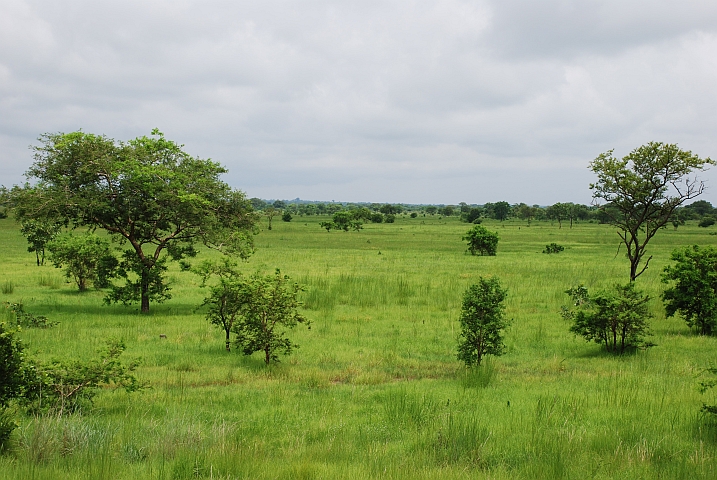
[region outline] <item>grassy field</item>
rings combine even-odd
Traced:
[[[197,308],[204,294],[195,275],[170,268],[174,298],[142,316],[132,307],[102,306],[102,291],[77,292],[53,266],[37,267],[13,220],[0,220],[0,283],[12,286],[12,293],[0,294],[0,301],[24,302],[27,311],[61,322],[55,329],[22,331],[28,353],[43,359],[89,358],[111,336],[127,343],[126,360],[141,358],[138,377],[152,387],[132,395],[112,388],[100,393],[91,412],[57,418],[20,417],[11,451],[0,457],[0,479],[355,478],[486,478],[497,479],[570,478],[717,478],[717,428],[698,414],[702,402],[717,403],[712,393],[701,395],[696,388],[705,367],[715,366],[717,339],[694,336],[681,319],[666,319],[660,301],[660,273],[674,247],[691,244],[715,245],[717,237],[693,225],[661,231],[648,247],[654,259],[637,285],[652,296],[652,349],[621,357],[606,355],[599,346],[573,336],[559,313],[567,288],[584,282],[591,290],[628,280],[629,267],[612,226],[589,224],[561,228],[547,223],[489,222],[484,225],[500,234],[497,257],[470,257],[461,238],[469,226],[439,217],[398,218],[395,224],[368,224],[359,232],[327,232],[318,227],[319,218],[296,217],[291,223],[277,222],[256,237],[257,253],[243,267],[248,272],[279,269],[304,285],[305,315],[313,322],[310,329],[300,326],[290,335],[301,347],[279,364],[266,368],[259,353],[251,357],[224,351],[222,332],[209,324]],[[457,320],[464,289],[485,275],[496,275],[508,289],[507,316],[514,320],[506,333],[507,352],[468,374],[456,359]],[[551,241],[567,247],[558,256],[540,253]]]

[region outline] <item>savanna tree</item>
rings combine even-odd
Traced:
[[[246,257],[252,253],[257,220],[251,205],[243,193],[232,189],[218,177],[227,171],[215,162],[190,156],[179,146],[154,129],[151,137],[141,137],[125,142],[82,132],[47,134],[40,137],[41,144],[35,148],[35,162],[25,175],[36,183],[13,189],[15,213],[20,220],[36,220],[59,219],[73,227],[99,228],[109,233],[112,239],[127,247],[122,256],[120,274],[124,273],[125,285],[114,287],[107,301],[140,302],[142,312],[149,312],[151,298],[160,301],[169,296],[163,270],[167,261],[195,256],[197,243]]]
[[[652,255],[641,265],[648,243],[654,236],[672,217],[676,209],[687,201],[701,194],[705,190],[704,182],[689,176],[696,171],[701,171],[715,162],[709,158],[702,159],[688,151],[679,149],[677,145],[658,142],[652,142],[637,148],[621,159],[614,157],[612,150],[599,155],[590,165],[591,170],[598,176],[598,180],[590,186],[595,204],[599,205],[602,200],[611,206],[603,210],[609,219],[609,223],[617,227],[620,238],[627,250],[626,255],[630,262],[630,281],[633,281],[647,269]]]

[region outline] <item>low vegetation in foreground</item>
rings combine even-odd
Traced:
[[[50,328],[23,327],[18,335],[27,356],[46,365],[98,362],[98,351],[121,344],[123,360],[142,389],[124,389],[121,384],[100,384],[91,403],[79,403],[70,413],[32,416],[11,408],[9,415],[19,424],[0,458],[0,478],[126,479],[241,478],[707,478],[717,477],[717,427],[701,407],[717,404],[711,385],[717,339],[688,326],[680,312],[667,318],[661,296],[667,287],[661,275],[676,248],[714,245],[716,237],[693,221],[661,231],[650,243],[651,263],[636,283],[648,303],[650,348],[634,348],[618,356],[570,331],[572,324],[560,311],[573,300],[564,291],[582,285],[590,294],[610,291],[628,280],[627,261],[615,253],[620,240],[613,227],[580,221],[570,228],[546,221],[483,220],[484,227],[500,236],[495,257],[466,254],[466,224],[453,217],[396,214],[393,223],[367,223],[358,231],[327,232],[320,225],[327,216],[300,216],[265,227],[255,238],[256,254],[236,267],[249,279],[258,271],[268,279],[277,269],[302,286],[300,315],[311,325],[289,330],[293,353],[267,365],[263,351],[245,357],[240,347],[227,351],[225,333],[200,306],[212,292],[201,288],[202,277],[168,263],[167,278],[173,298],[140,315],[138,306],[102,305],[106,292],[92,287],[80,293],[75,281],[46,261],[42,267],[12,219],[0,220],[0,254],[4,286],[0,300],[16,307],[5,311],[7,323],[22,314],[45,318]],[[485,355],[479,365],[469,369],[457,357],[464,293],[482,278],[498,278],[505,292],[501,356]],[[546,244],[563,246],[559,255],[543,255]],[[196,261],[220,258],[218,253],[201,250]]]

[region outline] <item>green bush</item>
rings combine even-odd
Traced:
[[[50,322],[46,316],[32,314],[24,311],[24,307],[22,303],[3,302],[3,305],[11,316],[18,326],[28,328],[50,328],[56,326],[59,322]]]
[[[573,288],[566,291],[572,298],[573,304],[577,306],[577,310],[563,308],[563,317],[573,321],[573,325],[569,328],[571,332],[583,337],[588,341],[593,341],[604,346],[608,352],[621,354],[630,349],[652,346],[644,338],[648,333],[648,319],[652,317],[648,309],[649,296],[643,296],[641,292],[635,288],[634,281],[624,285],[615,285],[612,291],[603,291],[590,296],[584,287]]]
[[[667,316],[672,316],[678,313],[683,316],[688,326],[697,329],[702,336],[712,334],[717,326],[717,250],[712,247],[701,248],[696,245],[682,249],[675,250],[670,257],[676,264],[665,266],[662,276],[662,282],[668,284],[675,282],[661,294],[664,302]]]
[[[561,252],[564,251],[564,247],[555,243],[551,243],[551,244],[546,245],[546,247],[542,252],[542,253],[549,254],[556,254]]]
[[[462,239],[468,242],[468,251],[473,255],[479,255],[496,256],[497,246],[499,238],[497,232],[490,232],[484,226],[477,225],[470,229]]]
[[[715,218],[711,217],[703,217],[698,224],[699,227],[701,227],[705,228],[714,225],[716,222]]]
[[[504,349],[502,330],[507,327],[508,323],[503,316],[505,308],[504,302],[507,296],[507,290],[502,288],[498,279],[480,277],[478,284],[471,285],[464,294],[462,308],[459,320],[461,328],[458,350],[458,359],[462,361],[468,366],[479,366],[484,354],[501,355]]]

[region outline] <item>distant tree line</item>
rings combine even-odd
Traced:
[[[511,204],[505,201],[499,201],[494,203],[472,204],[461,202],[456,205],[430,205],[332,202],[317,202],[296,200],[264,200],[251,197],[250,202],[255,210],[263,212],[270,219],[279,214],[284,221],[290,221],[295,216],[309,216],[324,215],[333,217],[339,212],[347,212],[351,219],[367,223],[391,223],[391,219],[401,214],[414,218],[422,216],[459,217],[462,222],[479,224],[486,218],[500,221],[513,220],[523,220],[529,226],[535,221],[556,223],[560,229],[564,225],[571,227],[578,222],[587,222],[605,224],[611,223],[617,209],[609,203],[598,206],[567,202],[560,202],[545,206],[521,203]],[[687,221],[698,221],[699,226],[707,227],[717,223],[717,210],[709,201],[699,200],[691,204],[676,208],[670,218],[670,224],[676,229]],[[345,222],[339,222],[336,229],[344,229]]]

